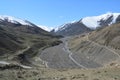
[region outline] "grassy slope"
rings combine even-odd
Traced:
[[[11,55],[17,50],[22,49],[23,48],[21,44],[22,42],[18,40],[18,37],[14,35],[13,35],[10,33],[9,33],[1,28],[0,29],[0,56],[6,56],[7,54],[7,53]]]
[[[22,63],[24,62],[27,63],[26,60],[26,56],[27,58],[27,62],[30,59],[34,58],[35,56],[42,51],[42,49],[52,46],[56,45],[62,42],[58,40],[58,36],[54,36],[47,32],[35,26],[36,27],[26,26],[16,25],[9,23],[3,23],[5,24],[0,24],[0,49],[1,53],[0,58],[2,60],[12,61],[16,61]],[[31,47],[27,50],[24,51],[26,52],[20,53],[20,51],[21,51],[27,48],[27,47]]]

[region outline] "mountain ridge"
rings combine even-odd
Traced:
[[[4,15],[0,15],[0,21],[5,21],[10,22],[16,24],[26,25],[33,26],[31,24],[26,21],[28,20],[24,20],[10,16]]]
[[[71,36],[71,34],[68,33],[76,32],[74,31],[78,30],[80,31],[73,34],[72,35],[75,35],[80,34],[85,32],[89,32],[90,30],[94,30],[98,28],[108,26],[112,24],[116,23],[120,21],[120,13],[107,13],[105,14],[104,14],[97,16],[86,17],[81,19],[78,21],[73,22],[64,24],[59,27],[56,29],[55,28],[55,33],[58,34],[65,36]],[[84,29],[86,30],[81,30],[81,26],[82,27],[90,29],[88,30]],[[77,26],[77,30],[76,28]],[[74,30],[71,30],[72,29]]]

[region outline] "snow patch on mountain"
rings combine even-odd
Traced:
[[[42,28],[42,29],[47,31],[49,32],[54,28],[52,27],[45,26],[41,25],[36,25],[41,28]]]
[[[89,28],[94,29],[95,29],[100,26],[99,24],[100,20],[104,20],[104,21],[108,19],[109,17],[113,16],[113,19],[111,23],[109,24],[111,24],[115,23],[116,19],[120,14],[120,13],[108,13],[98,16],[87,17],[83,18],[81,22]]]
[[[19,24],[33,26],[26,21],[18,18],[17,18],[10,16],[4,15],[0,15],[0,21],[5,21],[5,20],[12,23],[16,24],[20,23]]]
[[[65,30],[68,26],[69,25],[73,24],[74,23],[79,22],[75,20],[73,21],[64,23],[64,24],[58,27],[54,28],[55,32]]]
[[[64,30],[69,26],[66,26],[70,24],[71,23],[66,23],[62,25],[58,27],[57,27],[53,30],[55,30],[55,32]]]

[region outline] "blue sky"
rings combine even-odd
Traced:
[[[87,16],[91,16],[103,14],[109,12],[120,12],[120,0],[1,0],[0,3],[0,15],[7,15],[16,17],[29,20],[30,21],[34,23],[39,25],[43,25],[51,27],[55,27],[64,23],[76,20],[80,20],[82,18]]]

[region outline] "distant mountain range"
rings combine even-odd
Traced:
[[[71,23],[66,23],[60,26],[59,26],[56,28],[52,30],[52,33],[59,35],[66,36],[78,35],[79,34],[84,33],[97,29],[101,27],[108,26],[112,24],[116,23],[120,21],[120,13],[108,13],[104,14],[97,16],[86,17],[79,20],[80,21],[69,22]],[[48,27],[34,24],[26,20],[24,20],[10,16],[8,16],[2,15],[4,16],[0,16],[0,23],[3,23],[4,21],[4,24],[7,22],[11,23],[15,25],[20,25],[18,26],[22,25],[27,26],[31,26],[31,28],[34,26],[40,27],[42,29],[46,31],[50,31],[52,28],[49,29]]]
[[[55,33],[60,35],[67,36],[75,35],[91,31],[92,30],[94,30],[101,27],[108,26],[112,24],[116,23],[120,21],[120,13],[107,13],[99,16],[95,16],[87,17],[83,18],[78,21],[70,23],[64,24],[55,29]]]

